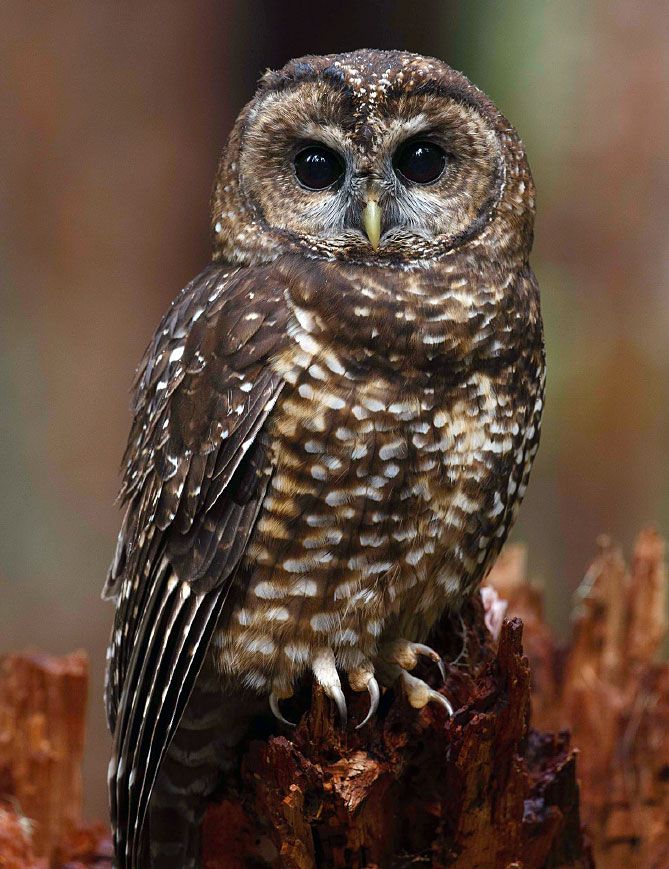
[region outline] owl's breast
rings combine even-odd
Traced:
[[[473,371],[459,381],[407,368],[393,376],[350,354],[345,345],[320,343],[312,338],[298,343],[274,363],[288,382],[266,428],[273,466],[271,481],[246,558],[238,600],[218,643],[224,668],[239,673],[257,689],[283,676],[289,682],[306,667],[316,647],[333,647],[340,666],[356,666],[363,657],[372,657],[388,625],[411,618],[429,626],[447,605],[459,599],[482,572],[488,555],[504,534],[513,494],[508,483],[515,469],[522,430],[489,374]]]

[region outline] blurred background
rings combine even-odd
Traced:
[[[582,577],[598,534],[606,530],[628,548],[637,529],[650,521],[669,531],[669,4],[661,0],[516,0],[511,4],[480,0],[309,3],[215,0],[138,0],[132,3],[60,2],[46,5],[4,0],[0,12],[0,310],[0,651],[36,647],[59,653],[83,647],[91,656],[92,686],[85,779],[87,816],[105,816],[105,773],[109,747],[101,701],[105,647],[113,609],[99,597],[120,520],[114,501],[120,460],[129,426],[128,396],[135,365],[169,301],[208,259],[208,200],[219,150],[261,72],[294,56],[366,47],[403,48],[442,57],[486,91],[521,132],[539,189],[534,264],[542,289],[549,371],[543,442],[514,537],[530,544],[530,572],[545,584],[550,620],[562,637],[568,629],[571,594]]]

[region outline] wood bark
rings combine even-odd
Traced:
[[[559,648],[542,618],[540,590],[527,581],[524,550],[509,546],[489,578],[509,602],[509,611],[522,616],[525,624],[525,643],[533,674],[532,713],[534,725],[551,729],[569,728],[579,752],[578,771],[581,788],[582,817],[590,836],[597,865],[611,869],[656,869],[669,865],[669,665],[659,657],[666,630],[666,592],[665,544],[654,529],[647,529],[638,536],[630,566],[625,563],[621,550],[603,535],[599,540],[597,554],[575,596],[572,639],[566,648]]]

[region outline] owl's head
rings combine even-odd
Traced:
[[[441,61],[403,52],[365,50],[321,57],[309,56],[289,62],[281,71],[266,73],[253,100],[242,111],[223,155],[213,197],[214,256],[237,262],[261,262],[289,252],[320,258],[389,265],[419,265],[471,244],[495,257],[526,257],[531,245],[534,210],[534,188],[522,145],[514,129],[482,92]]]

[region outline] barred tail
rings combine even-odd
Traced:
[[[196,869],[201,866],[200,829],[208,801],[223,786],[226,775],[237,769],[240,757],[240,747],[252,719],[267,710],[267,699],[229,686],[214,669],[211,661],[207,661],[198,679],[177,731],[164,757],[152,794],[142,837],[140,866],[164,869]]]

